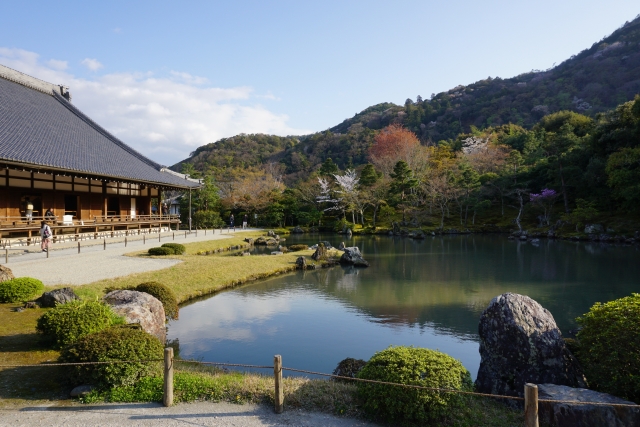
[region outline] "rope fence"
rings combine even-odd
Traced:
[[[639,408],[639,405],[631,404],[623,404],[545,399],[538,399],[538,387],[534,384],[525,384],[524,397],[500,395],[444,388],[421,386],[350,377],[287,367],[282,367],[282,357],[278,355],[274,356],[274,365],[261,365],[191,360],[173,359],[173,348],[165,348],[164,359],[121,360],[86,362],[53,363],[31,364],[0,364],[0,368],[46,367],[53,366],[73,366],[160,362],[164,362],[164,385],[163,402],[165,406],[171,406],[173,402],[173,378],[174,362],[216,366],[238,367],[256,369],[273,369],[275,386],[275,413],[282,413],[284,409],[284,392],[282,374],[285,371],[358,382],[447,393],[452,393],[489,398],[524,401],[525,413],[525,427],[538,427],[538,402],[577,405],[586,405],[605,406],[617,408]]]

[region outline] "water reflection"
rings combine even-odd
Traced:
[[[348,357],[368,359],[373,353],[391,345],[412,345],[440,349],[461,360],[475,377],[479,360],[476,334],[479,315],[493,297],[507,291],[529,295],[549,309],[564,332],[574,327],[574,318],[583,313],[596,301],[607,301],[638,291],[638,251],[633,248],[543,240],[536,244],[508,240],[500,236],[460,236],[428,238],[422,241],[382,236],[353,237],[347,244],[359,246],[372,267],[365,269],[340,267],[295,273],[236,289],[182,308],[179,321],[170,323],[169,338],[179,338],[182,356],[210,360],[257,364],[269,364],[273,354],[282,354],[288,366],[330,372],[341,359]],[[335,236],[314,236],[289,236],[287,243],[314,243],[321,239],[339,243]]]

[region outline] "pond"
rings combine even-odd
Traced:
[[[289,274],[223,292],[180,308],[180,320],[169,323],[168,339],[179,339],[180,357],[219,362],[270,365],[275,354],[282,354],[284,366],[330,374],[339,362],[347,356],[367,360],[375,353],[391,345],[410,345],[440,350],[460,360],[475,378],[480,363],[477,331],[479,317],[494,296],[507,292],[525,294],[536,300],[552,313],[564,335],[576,326],[574,319],[587,311],[596,302],[603,302],[640,292],[640,252],[637,247],[549,240],[542,240],[538,243],[511,241],[501,235],[459,235],[413,240],[408,238],[381,236],[356,236],[346,242],[348,246],[358,246],[372,266],[362,269],[337,267]],[[288,235],[287,244],[305,243],[310,245],[324,239],[337,246],[345,237],[337,235]]]

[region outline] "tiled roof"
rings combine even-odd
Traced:
[[[23,163],[38,166],[55,168],[94,175],[131,180],[183,188],[198,187],[198,183],[173,173],[164,172],[162,166],[152,161],[128,146],[94,122],[53,89],[50,95],[39,88],[30,87],[7,79],[0,75],[0,160]]]

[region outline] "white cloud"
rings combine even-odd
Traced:
[[[51,68],[58,70],[66,70],[68,67],[68,62],[66,61],[52,59],[46,62]]]
[[[115,27],[117,28],[113,28],[112,31],[117,34],[121,33],[122,31],[123,30],[119,27]]]
[[[18,49],[0,48],[0,63],[25,73],[52,83],[69,86],[74,104],[103,127],[137,150],[160,163],[171,165],[185,158],[199,146],[241,133],[262,133],[282,135],[306,134],[309,130],[292,128],[287,124],[288,116],[270,111],[255,101],[257,97],[251,88],[246,86],[223,88],[207,86],[207,79],[176,71],[164,76],[157,76],[150,72],[132,73],[112,73],[90,79],[80,78],[47,62],[43,64],[36,53]]]
[[[96,71],[103,67],[103,63],[102,65],[97,59],[91,58],[86,58],[80,62],[90,70],[93,71]]]

